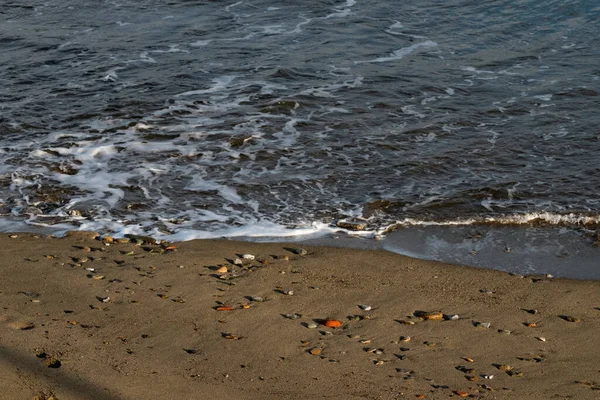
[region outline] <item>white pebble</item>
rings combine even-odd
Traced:
[[[358,307],[364,311],[368,311],[372,310],[372,307],[369,305],[361,305]]]
[[[250,260],[254,260],[255,258],[255,256],[251,254],[244,254],[243,253],[242,258]]]

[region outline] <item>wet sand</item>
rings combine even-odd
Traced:
[[[600,350],[597,333],[600,329],[600,282],[524,276],[413,259],[389,252],[289,244],[202,240],[166,245],[125,243],[105,245],[102,241],[80,236],[59,239],[29,234],[0,235],[0,386],[3,398],[18,399],[260,399],[342,398],[347,399],[439,399],[463,397],[501,399],[599,398],[600,394]],[[442,319],[425,320],[420,312],[440,312]],[[339,329],[323,326],[325,319],[340,320]],[[257,259],[233,264],[243,254],[253,254]]]

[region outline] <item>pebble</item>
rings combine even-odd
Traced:
[[[257,302],[263,302],[264,300],[264,298],[260,296],[252,296],[251,299],[252,301]]]
[[[544,342],[546,342],[546,338],[544,337],[536,337],[537,340]]]
[[[365,220],[360,218],[352,218],[348,219],[345,219],[336,221],[336,226],[345,229],[356,231],[362,231],[366,229],[368,225],[368,221]]]
[[[17,330],[27,330],[32,329],[36,326],[33,323],[20,321],[14,321],[16,322],[11,322],[7,325],[11,328]]]
[[[480,327],[486,328],[486,329],[491,327],[491,323],[489,322],[474,322],[475,326]]]
[[[256,257],[254,255],[250,254],[243,254],[242,257],[244,259],[251,260],[255,260]]]
[[[447,319],[450,320],[458,320],[460,318],[459,315],[455,314],[451,314],[453,315],[449,315]]]
[[[582,321],[580,318],[572,316],[565,316],[563,317],[562,317],[565,321],[578,323]]]
[[[215,271],[218,273],[223,274],[228,273],[228,268],[226,266],[222,266],[220,267]]]
[[[284,316],[285,318],[294,320],[299,319],[302,317],[302,314],[295,313],[293,314],[285,314]]]
[[[87,267],[89,268],[85,268],[85,270],[91,272],[95,272],[95,268]]]
[[[514,368],[513,367],[509,365],[505,365],[499,364],[501,365],[496,365],[496,368],[501,371],[505,372],[510,371]]]
[[[411,341],[411,337],[409,336],[402,336],[398,339],[403,342],[407,342]]]
[[[425,320],[442,320],[443,318],[443,313],[439,311],[434,311],[432,312],[417,312],[416,311],[415,316],[419,317]]]
[[[308,329],[316,329],[318,326],[318,324],[314,322],[311,322],[306,325]]]
[[[501,333],[506,334],[510,334],[513,333],[509,330],[499,329],[498,332]]]
[[[243,261],[239,258],[236,258],[233,262],[234,265],[243,265]]]
[[[322,323],[324,326],[332,328],[338,328],[342,325],[341,321],[333,319],[327,319],[322,322]]]
[[[372,307],[369,305],[359,305],[359,308],[364,311],[368,311],[372,310]]]
[[[306,249],[302,248],[294,248],[290,250],[297,255],[301,255],[302,256],[307,254],[308,253]]]
[[[484,380],[485,379],[489,379],[490,380],[494,378],[494,375],[483,375]]]
[[[321,354],[323,349],[319,348],[314,348],[309,351],[311,355],[317,355]]]
[[[283,292],[282,293],[286,295],[290,296],[294,295],[294,291],[290,289],[286,289],[288,290],[283,290]]]

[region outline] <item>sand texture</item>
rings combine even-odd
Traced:
[[[164,245],[144,243],[105,243],[82,235],[59,239],[29,234],[1,234],[0,239],[0,390],[4,399],[239,399],[441,399],[465,397],[495,399],[600,399],[600,282],[528,277],[412,259],[388,252],[315,247],[286,244],[204,240]],[[325,320],[339,320],[341,327],[325,327]],[[255,260],[241,258],[245,254],[255,255]]]

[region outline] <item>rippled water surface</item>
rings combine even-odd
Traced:
[[[529,224],[540,222],[596,230],[600,217],[600,4],[590,0],[421,1],[417,2],[377,1],[162,1],[152,0],[90,1],[49,0],[30,7],[16,1],[0,3],[0,210],[5,230],[20,223],[126,231],[143,231],[180,238],[244,235],[278,235],[325,231],[331,222],[344,217],[366,217],[369,231],[380,232],[390,226],[434,224]]]

